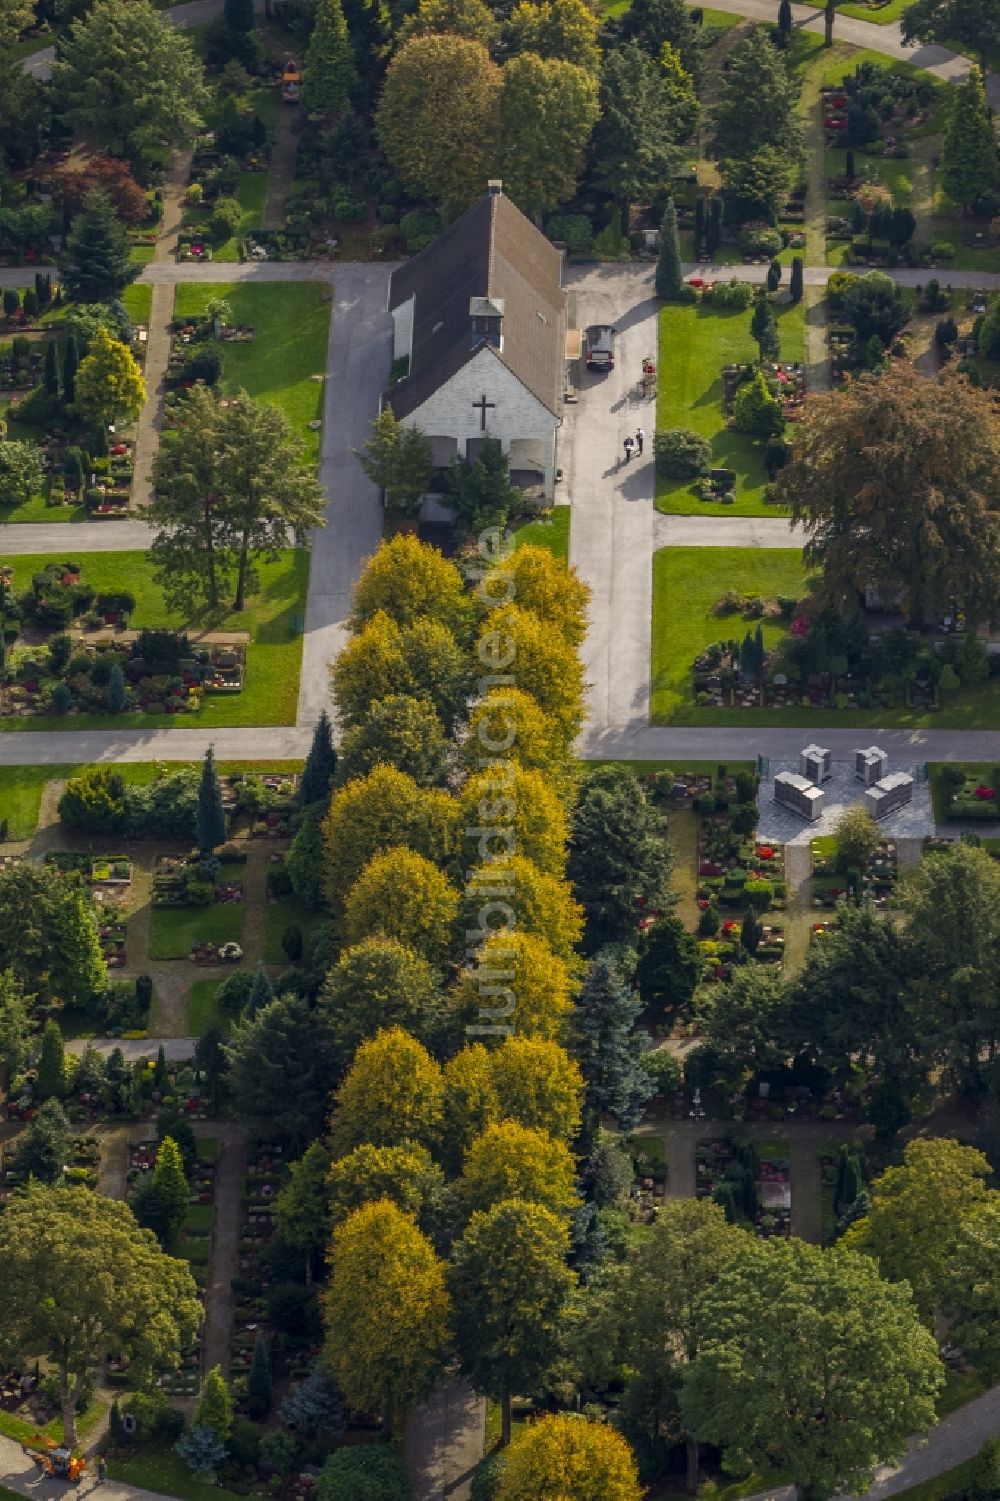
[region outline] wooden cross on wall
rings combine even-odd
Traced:
[[[495,409],[496,404],[487,401],[484,393],[478,402],[474,401],[472,404],[474,408],[480,411],[481,419],[481,431],[485,432],[487,424],[486,417],[487,409]]]

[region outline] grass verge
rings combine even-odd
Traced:
[[[781,513],[764,502],[765,475],[762,444],[727,427],[722,404],[722,366],[753,361],[759,352],[750,332],[751,310],[739,311],[714,310],[710,305],[664,305],[659,314],[659,383],[657,413],[657,429],[688,428],[711,440],[713,466],[734,470],[737,478],[735,503],[728,505],[704,502],[691,484],[658,478],[656,504],[660,511],[676,514],[760,515]],[[805,357],[805,306],[782,301],[776,304],[783,360],[803,361]]]
[[[315,465],[319,456],[319,430],[311,431],[307,424],[323,416],[323,381],[312,378],[325,373],[333,289],[327,283],[306,281],[283,283],[243,283],[179,284],[175,298],[175,317],[192,318],[201,316],[210,300],[223,296],[230,304],[233,323],[254,326],[257,336],[249,343],[221,345],[222,371],[220,390],[228,396],[244,388],[249,394],[282,409],[295,433],[302,439],[306,459]]]
[[[902,728],[995,729],[1000,720],[1000,678],[948,694],[941,708],[812,709],[793,704],[780,708],[733,709],[696,706],[693,700],[692,669],[694,658],[711,642],[744,636],[748,624],[739,615],[717,616],[713,605],[727,589],[774,598],[778,595],[803,596],[807,575],[798,550],[676,547],[658,550],[653,559],[652,674],[652,721],[733,728],[799,726],[805,728]],[[765,645],[776,645],[787,629],[781,622],[762,621]]]
[[[317,913],[306,907],[294,898],[288,898],[267,905],[265,917],[264,948],[264,963],[287,966],[288,960],[281,946],[281,940],[287,926],[298,926],[302,931],[304,950],[307,954],[311,938],[329,921],[325,913]]]
[[[197,1480],[186,1464],[168,1444],[144,1446],[141,1451],[125,1459],[109,1459],[108,1472],[111,1479],[131,1485],[178,1498],[182,1501],[240,1501],[236,1494],[215,1484]]]
[[[150,961],[188,959],[192,945],[196,942],[210,942],[219,945],[241,939],[245,912],[245,903],[219,903],[200,907],[156,907],[152,909],[149,945],[149,957]]]
[[[546,547],[559,559],[568,562],[571,509],[569,505],[553,506],[550,518],[533,520],[517,528],[513,536],[515,549],[528,545]]]

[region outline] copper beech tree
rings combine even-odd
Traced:
[[[820,571],[813,588],[819,602],[841,610],[856,608],[870,585],[888,602],[898,600],[912,625],[921,627],[960,603],[972,621],[987,618],[1000,600],[1000,422],[992,393],[975,389],[961,373],[947,371],[938,383],[921,377],[910,365],[894,362],[883,375],[862,375],[832,393],[811,398],[796,431],[792,457],[775,484],[775,500],[790,507],[792,519],[806,531],[805,560]]]

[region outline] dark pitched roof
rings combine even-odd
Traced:
[[[561,254],[501,192],[487,192],[427,248],[392,274],[389,308],[394,309],[415,297],[410,376],[393,388],[387,399],[400,419],[418,408],[477,352],[471,336],[470,298],[487,298],[503,306],[503,347],[498,356],[539,401],[557,416],[563,389],[565,349],[565,300],[561,285]]]

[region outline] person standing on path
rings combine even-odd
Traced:
[[[103,1486],[107,1478],[107,1467],[105,1459],[102,1455],[98,1460],[96,1468],[98,1486]]]
[[[636,432],[635,438],[638,452],[638,455],[641,457],[643,453],[644,441],[644,429],[640,426]]]
[[[629,463],[632,459],[634,448],[634,441],[630,434],[625,438],[624,443],[625,462]]]

